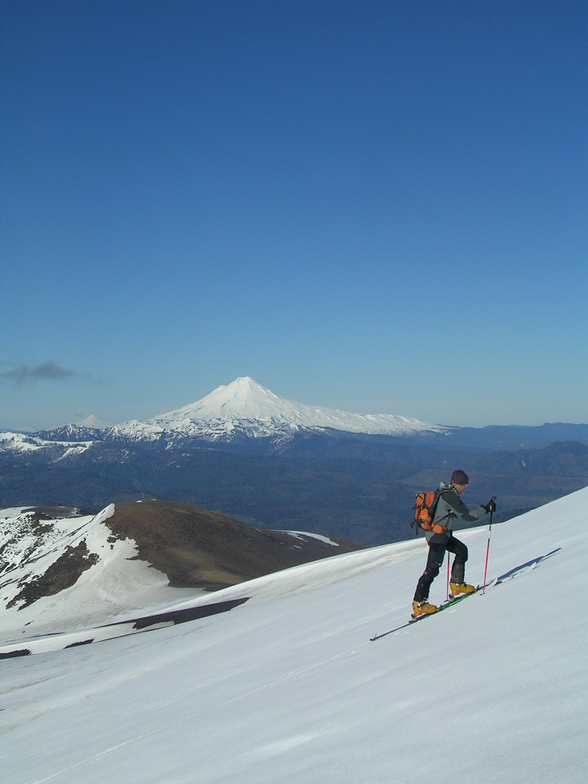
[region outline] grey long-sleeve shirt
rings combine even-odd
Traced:
[[[467,522],[473,522],[483,517],[486,513],[486,509],[482,506],[470,511],[461,499],[459,495],[451,484],[441,483],[439,487],[441,493],[434,516],[434,521],[447,528],[447,532],[442,534],[437,534],[430,531],[425,531],[425,536],[428,543],[433,544],[445,544],[451,536],[455,522],[458,516]]]

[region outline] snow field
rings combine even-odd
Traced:
[[[215,593],[214,601],[246,594],[251,600],[229,612],[190,623],[81,647],[2,661],[0,716],[2,767],[12,784],[134,782],[221,784],[300,784],[451,783],[584,782],[588,771],[587,638],[582,613],[570,612],[570,595],[584,595],[588,488],[492,529],[489,578],[515,571],[512,578],[427,620],[373,643],[368,637],[404,622],[427,554],[423,539],[340,556],[289,570]],[[461,533],[470,550],[468,581],[482,581],[488,526]],[[445,598],[444,569],[433,586],[431,601]]]

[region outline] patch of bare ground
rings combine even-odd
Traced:
[[[23,609],[44,596],[54,595],[65,589],[75,585],[81,574],[100,560],[97,554],[89,552],[84,539],[79,544],[74,547],[68,546],[64,553],[51,565],[43,575],[26,583],[20,592],[5,606],[9,609],[21,601],[24,603],[17,609]]]
[[[216,590],[289,567],[363,548],[359,545],[331,538],[337,546],[308,535],[293,536],[286,532],[256,529],[220,514],[194,506],[159,500],[150,500],[138,503],[116,503],[114,515],[105,522],[117,538],[133,538],[138,546],[138,557],[167,575],[171,587],[197,587],[209,590]]]

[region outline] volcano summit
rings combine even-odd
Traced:
[[[333,430],[352,433],[404,436],[417,435],[423,433],[444,433],[447,428],[400,416],[384,414],[357,414],[316,406],[310,406],[280,397],[250,377],[246,376],[238,378],[227,386],[222,385],[200,400],[177,410],[143,421],[133,420],[108,429],[109,437],[121,437],[135,441],[158,440],[173,432],[188,437],[214,441],[231,440],[238,437],[255,438],[279,437],[286,440],[302,430],[317,431]]]

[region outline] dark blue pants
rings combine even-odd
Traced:
[[[429,552],[426,567],[418,582],[414,598],[415,601],[421,602],[428,599],[431,585],[434,579],[438,576],[446,551],[455,554],[455,558],[453,564],[451,572],[451,582],[463,583],[465,579],[465,564],[468,559],[468,550],[467,546],[455,537],[451,536],[447,542],[442,544],[429,543]]]

